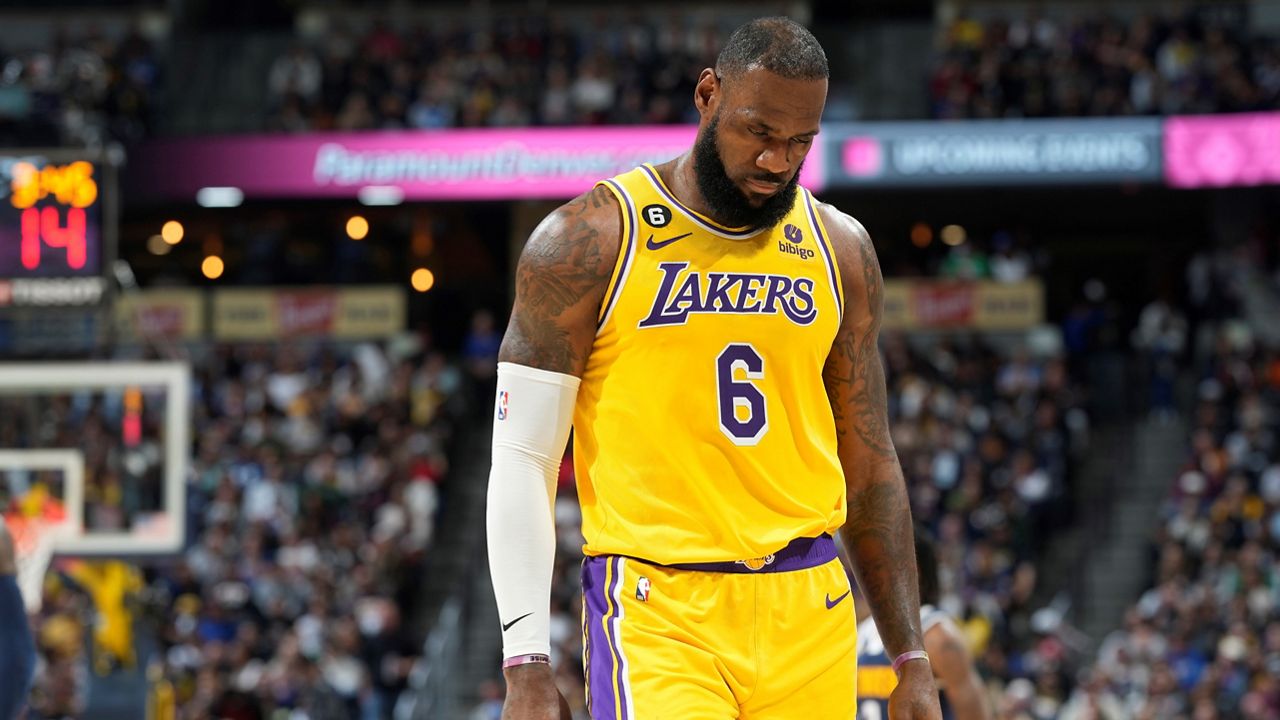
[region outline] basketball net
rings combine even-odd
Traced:
[[[32,615],[41,609],[44,577],[53,554],[57,526],[38,518],[25,517],[14,514],[3,515],[3,521],[13,539],[16,557],[16,578],[27,612]]]

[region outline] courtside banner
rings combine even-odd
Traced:
[[[1213,116],[1173,117],[1166,120],[1164,144],[1166,158],[1165,175],[1167,184],[1173,187],[1184,188],[1246,186],[1280,184],[1280,113],[1253,113]]]
[[[115,301],[116,326],[119,339],[128,342],[137,342],[156,339],[179,340],[190,340],[203,336],[204,332],[206,306],[204,293],[200,290],[185,288],[167,288],[146,290],[118,295]]]
[[[989,186],[1037,184],[1078,184],[1124,182],[1161,182],[1161,122],[1153,118],[1061,120],[935,121],[841,124],[825,124],[823,131],[827,187],[906,186]]]
[[[368,339],[389,337],[405,329],[406,299],[402,288],[387,286],[333,288],[232,288],[216,290],[213,294],[213,336],[220,341],[263,341],[283,338],[322,337],[341,339]]]
[[[1028,330],[1044,322],[1044,293],[1041,281],[1035,278],[1016,283],[1002,283],[987,281],[903,280],[885,279],[883,327],[889,330],[929,330],[968,329],[990,331]]]
[[[697,134],[694,126],[598,127],[375,132],[194,138],[157,141],[141,146],[131,158],[130,191],[153,200],[194,201],[202,188],[238,188],[245,198],[361,198],[361,191],[398,200],[463,200],[568,199],[591,188],[594,182],[631,169],[644,162],[663,162],[687,150]],[[822,189],[822,152],[812,152],[800,181],[814,191]]]

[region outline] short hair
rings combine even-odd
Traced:
[[[760,68],[787,79],[800,80],[829,79],[829,67],[825,52],[815,37],[803,26],[785,17],[766,17],[753,20],[739,27],[732,33],[718,56],[715,69],[719,77],[734,77],[754,68]]]
[[[928,529],[916,521],[913,528],[920,604],[937,605],[940,598],[940,586],[938,574],[938,566],[935,545]]]

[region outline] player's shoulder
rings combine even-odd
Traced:
[[[578,271],[577,276],[600,277],[606,282],[618,255],[622,231],[621,208],[616,197],[604,184],[598,184],[590,190],[570,200],[549,213],[532,232],[521,254],[520,263],[522,270],[543,270],[555,272],[571,264]]]
[[[879,264],[871,237],[860,221],[832,205],[814,198],[814,205],[831,244],[845,289],[846,294],[864,284],[879,279]]]
[[[544,218],[531,235],[531,241],[538,240],[579,241],[613,233],[615,241],[622,226],[621,207],[614,193],[604,184],[600,183],[555,209]]]
[[[821,220],[829,235],[832,242],[847,245],[857,245],[864,242],[870,243],[869,233],[859,220],[831,204],[820,200],[814,197],[814,205]]]

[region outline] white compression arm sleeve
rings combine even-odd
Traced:
[[[499,363],[486,522],[490,571],[503,631],[503,658],[533,653],[550,653],[550,594],[555,547],[554,502],[559,467],[568,439],[580,378],[506,362]]]

